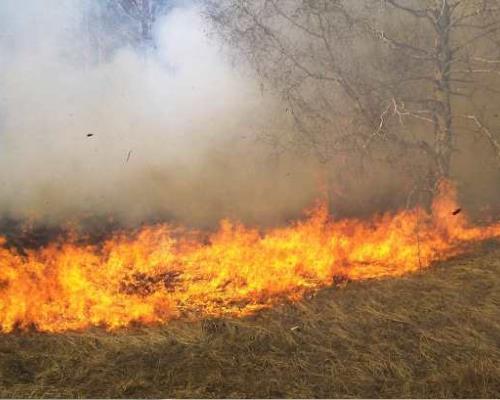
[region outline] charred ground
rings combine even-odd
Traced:
[[[85,332],[60,334],[18,333],[0,336],[0,397],[353,397],[443,397],[494,398],[500,395],[499,343],[500,337],[500,247],[497,241],[478,245],[472,254],[441,263],[428,270],[401,278],[350,283],[342,282],[296,304],[287,304],[245,319],[208,319],[196,322],[177,321],[162,327],[125,329],[112,333],[97,329]]]

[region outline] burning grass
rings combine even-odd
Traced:
[[[287,227],[261,232],[225,220],[217,232],[202,240],[191,235],[178,235],[168,226],[162,225],[143,228],[134,235],[120,233],[98,245],[82,245],[78,237],[57,241],[39,249],[26,250],[21,254],[4,244],[0,249],[0,331],[7,332],[34,328],[46,332],[60,332],[103,326],[111,330],[137,323],[145,325],[162,324],[181,317],[191,319],[231,316],[242,317],[289,300],[298,301],[306,294],[339,282],[403,275],[430,266],[432,262],[449,258],[463,252],[475,242],[500,236],[500,224],[480,227],[471,226],[463,212],[458,214],[454,188],[444,181],[429,213],[419,208],[375,217],[370,220],[330,220],[325,207],[321,205],[314,209],[307,219]]]
[[[475,246],[472,254],[436,264],[430,269],[402,277],[339,283],[343,288],[334,287],[323,289],[307,299],[290,303],[243,318],[206,318],[194,321],[174,321],[162,327],[131,327],[110,332],[95,328],[84,332],[55,334],[27,332],[0,335],[0,397],[146,397],[150,398],[181,397],[419,397],[498,398],[500,394],[500,352],[498,346],[500,331],[500,244],[496,241]]]
[[[0,397],[460,397],[500,397],[500,353],[497,342],[500,335],[500,225],[472,226],[456,203],[453,187],[444,182],[430,213],[417,209],[379,216],[369,220],[332,220],[320,205],[305,220],[287,227],[262,232],[225,221],[213,235],[191,234],[162,225],[143,228],[134,234],[118,233],[99,244],[85,244],[81,237],[68,238],[37,247],[16,250],[6,240],[0,248],[0,339]]]

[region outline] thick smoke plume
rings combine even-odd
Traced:
[[[31,218],[55,224],[75,218],[111,215],[126,223],[136,223],[154,218],[169,219],[200,226],[209,225],[224,217],[231,217],[250,222],[278,222],[295,214],[315,197],[316,182],[313,171],[305,162],[279,160],[257,140],[262,126],[273,118],[279,108],[274,100],[262,94],[258,85],[240,71],[233,69],[217,43],[207,37],[204,22],[196,6],[183,6],[172,9],[155,27],[156,49],[147,54],[123,46],[104,62],[88,63],[89,46],[81,16],[87,4],[83,1],[4,0],[0,4],[0,213],[5,217],[20,219]]]

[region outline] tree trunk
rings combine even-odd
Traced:
[[[154,22],[154,16],[153,9],[152,0],[142,0],[141,21],[141,30],[142,40],[144,44],[145,49],[149,50],[152,46],[153,39],[152,34],[152,29]]]
[[[435,147],[437,170],[438,177],[448,177],[450,172],[450,167],[453,143],[452,111],[451,100],[451,85],[450,81],[451,65],[453,58],[450,41],[450,24],[451,20],[450,9],[447,0],[443,0],[442,8],[437,12],[434,26],[436,31],[435,56],[435,66],[434,99],[435,103],[433,119],[434,123]]]

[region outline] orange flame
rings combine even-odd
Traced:
[[[59,241],[41,249],[28,251],[25,256],[7,247],[5,239],[0,238],[0,331],[5,332],[32,327],[40,331],[57,332],[99,326],[114,329],[134,323],[149,324],[162,323],[181,316],[242,316],[285,300],[298,300],[307,291],[326,286],[339,279],[354,280],[402,275],[428,266],[434,261],[451,257],[464,251],[467,243],[500,236],[500,223],[484,227],[472,227],[463,214],[451,215],[457,207],[454,187],[444,182],[429,214],[420,208],[375,217],[368,221],[349,219],[336,221],[330,220],[325,204],[318,205],[305,220],[284,228],[270,230],[265,233],[223,220],[218,231],[210,236],[208,244],[185,235],[180,237],[172,227],[165,225],[147,227],[133,235],[117,234],[100,246],[78,245],[73,240]]]

